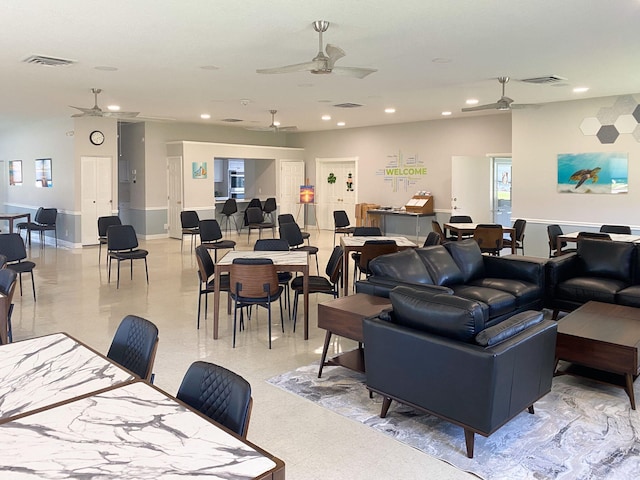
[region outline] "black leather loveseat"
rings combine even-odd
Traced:
[[[473,458],[474,433],[488,436],[525,409],[533,414],[533,403],[550,391],[553,377],[557,323],[550,320],[544,320],[541,312],[527,311],[517,314],[490,328],[483,329],[483,306],[479,303],[445,293],[434,293],[410,287],[397,287],[390,294],[392,308],[375,317],[363,319],[364,342],[366,346],[365,364],[367,388],[384,396],[381,416],[385,417],[393,399],[462,426],[465,433],[467,456]]]
[[[553,310],[553,318],[556,319],[559,311],[572,311],[590,300],[634,307],[640,307],[640,258],[638,250],[640,246],[630,243],[586,238],[579,240],[576,252],[549,259],[546,268],[546,291],[545,306]]]
[[[435,246],[404,250],[399,252],[378,257],[371,261],[370,268],[373,273],[367,280],[356,283],[356,291],[386,297],[393,288],[401,285],[421,288],[426,291],[449,294],[479,303],[481,307],[485,324],[483,328],[491,326],[517,313],[527,310],[539,310],[543,308],[545,264],[547,260],[513,255],[504,257],[482,255],[477,243],[472,239]]]

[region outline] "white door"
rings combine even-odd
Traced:
[[[452,162],[451,205],[451,215],[469,215],[475,223],[492,223],[492,190],[491,157],[477,157],[453,156]]]
[[[182,157],[179,156],[167,157],[168,185],[168,217],[169,237],[181,239],[182,229],[180,219],[180,212],[182,211],[183,197],[183,167]]]
[[[297,205],[299,202],[300,186],[305,184],[305,165],[303,161],[295,160],[282,160],[280,163],[280,174],[279,179],[280,183],[278,205],[278,214],[291,214],[295,216],[297,212]]]
[[[81,157],[81,244],[86,245],[94,245],[98,243],[97,218],[104,216],[109,216],[113,214],[113,192],[112,157]]]
[[[320,229],[334,230],[333,210],[345,210],[354,226],[355,224],[355,207],[357,196],[358,177],[357,172],[357,158],[328,159],[316,159],[316,213]],[[332,183],[328,182],[330,177],[336,180]]]

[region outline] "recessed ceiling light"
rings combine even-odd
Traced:
[[[211,115],[209,114],[203,113],[205,114],[201,114],[200,117],[202,119],[210,119],[211,117]]]
[[[479,103],[479,100],[477,99],[473,99],[473,98],[471,99],[467,99],[466,102],[467,105],[475,105]]]
[[[396,111],[396,109],[391,107],[387,108],[384,109],[385,113],[395,113]]]
[[[342,122],[337,122],[337,126],[345,126],[346,124],[347,123],[340,121]]]
[[[575,93],[583,93],[588,91],[590,89],[587,87],[577,87],[573,89],[574,94]]]
[[[273,124],[275,126],[280,126],[280,122],[278,121],[274,121]]]
[[[443,116],[449,116],[453,113],[450,111],[444,111],[440,114]]]
[[[322,115],[321,119],[325,121],[327,121],[331,120],[331,116],[329,115]]]
[[[204,65],[199,68],[206,70],[217,70],[220,68],[214,65]]]
[[[117,105],[109,105],[107,108],[108,110],[113,111],[119,111],[121,107]]]
[[[100,71],[117,71],[118,69],[119,68],[108,66],[97,66],[93,68]]]

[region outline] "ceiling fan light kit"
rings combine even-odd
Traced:
[[[321,20],[312,23],[313,28],[319,35],[319,45],[318,52],[312,60],[307,62],[279,67],[263,69],[257,69],[256,72],[260,74],[269,74],[290,73],[307,71],[313,74],[318,74],[322,75],[334,73],[345,75],[361,79],[372,73],[376,72],[376,69],[357,67],[343,67],[335,66],[336,62],[346,55],[345,51],[338,47],[332,44],[328,44],[324,48],[323,37],[323,33],[329,28],[330,22]]]

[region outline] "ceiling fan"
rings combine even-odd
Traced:
[[[318,20],[312,24],[314,29],[319,35],[319,50],[317,54],[311,61],[303,63],[295,64],[279,67],[255,70],[258,73],[265,74],[288,73],[304,71],[308,71],[314,74],[325,74],[336,73],[362,79],[368,75],[377,71],[376,69],[353,67],[336,67],[335,62],[347,54],[340,48],[331,44],[326,44],[326,53],[325,55],[323,44],[323,34],[331,24],[327,21]]]
[[[247,130],[260,131],[266,131],[281,132],[296,131],[298,127],[294,126],[280,126],[279,123],[275,121],[275,115],[277,112],[277,110],[273,109],[269,111],[271,115],[271,124],[267,127],[248,127]]]
[[[71,106],[70,107],[81,111],[81,113],[77,113],[72,115],[72,117],[105,117],[128,118],[133,118],[138,116],[139,112],[123,112],[119,111],[115,112],[103,111],[98,105],[97,99],[102,90],[98,88],[92,88],[91,91],[94,95],[94,106],[91,108],[85,108],[81,107]]]
[[[499,83],[502,85],[502,94],[501,98],[494,103],[490,104],[481,105],[472,107],[462,108],[462,112],[466,112],[475,111],[497,109],[495,110],[507,111],[512,109],[521,108],[525,108],[527,105],[517,104],[513,104],[514,100],[506,96],[505,95],[505,85],[509,82],[510,78],[507,76],[501,76],[497,78]]]

